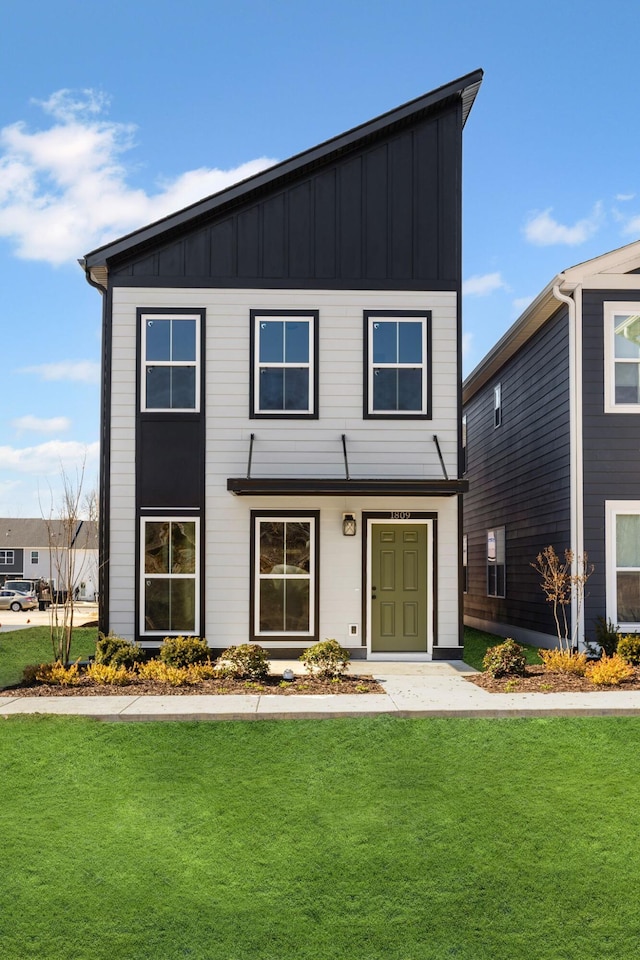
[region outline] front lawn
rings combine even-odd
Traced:
[[[600,718],[495,721],[378,719],[225,723],[98,723],[87,719],[26,717],[0,721],[0,830],[3,868],[0,872],[0,956],[5,960],[370,960],[604,960],[637,960],[640,942],[638,834],[640,830],[640,719]]]
[[[0,689],[21,681],[24,666],[48,662],[54,659],[48,626],[35,626],[13,631],[0,632]],[[73,632],[71,659],[85,658],[94,653],[97,640],[97,628],[76,628]]]
[[[478,670],[483,670],[482,662],[487,649],[503,642],[505,638],[480,631],[469,627],[465,627],[464,636],[464,662]],[[541,664],[537,648],[517,640],[525,651],[528,664]]]

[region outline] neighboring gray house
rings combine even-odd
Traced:
[[[461,134],[483,76],[479,70],[85,256],[86,278],[104,294],[101,510],[102,600],[101,627],[153,647],[169,634],[204,635],[213,649],[255,640],[277,656],[295,653],[325,637],[335,637],[357,657],[455,658],[461,656],[460,539],[461,494],[467,484],[459,478],[461,357]]]
[[[57,588],[66,581],[68,556],[66,532],[62,521],[37,518],[0,518],[0,586],[8,580],[23,579],[40,579],[51,580]],[[74,586],[78,588],[79,598],[94,601],[98,592],[98,525],[96,521],[79,521],[73,535],[73,554],[72,569]]]
[[[640,632],[640,242],[635,242],[558,274],[467,378],[463,387],[463,432],[469,493],[464,497],[465,623],[503,635],[549,646],[555,636],[551,605],[545,601],[537,574],[529,565],[549,543],[561,554],[570,547],[578,557],[585,551],[595,568],[577,627],[579,640],[593,639],[596,618],[607,617],[625,631]]]

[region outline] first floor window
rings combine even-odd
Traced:
[[[640,412],[640,303],[606,302],[604,306],[605,378],[605,412]]]
[[[317,592],[317,515],[254,515],[254,632],[256,636],[314,636],[316,627],[315,616]]]
[[[416,313],[398,314],[371,311],[365,313],[365,333],[367,345],[366,372],[367,393],[368,397],[366,415],[388,417],[429,416],[429,313]]]
[[[499,427],[502,423],[502,392],[501,383],[499,383],[494,386],[494,428]]]
[[[308,314],[296,314],[286,310],[278,313],[252,311],[252,341],[254,361],[252,401],[252,416],[275,417],[312,417],[316,415],[317,342],[318,316],[317,310]]]
[[[142,563],[141,634],[197,634],[199,630],[198,608],[199,604],[199,523],[197,519],[170,518],[144,518],[142,522],[141,548],[142,552]]]
[[[36,565],[39,563],[39,551],[31,551],[31,564]]]
[[[143,362],[142,377],[142,411],[169,410],[185,412],[199,410],[200,404],[198,380],[200,349],[200,316],[192,315],[167,316],[161,313],[155,314],[144,313],[141,317],[142,327],[141,341]]]
[[[487,596],[505,598],[505,527],[496,527],[487,531]]]
[[[1,549],[0,552],[0,565],[10,565],[14,564],[14,550]]]
[[[463,533],[462,542],[462,555],[463,577],[463,592],[468,593],[468,535]]]
[[[615,566],[615,616],[612,618],[616,624],[640,624],[640,513],[616,512],[614,516],[614,536],[615,542],[613,559]],[[640,512],[640,503],[637,508]]]

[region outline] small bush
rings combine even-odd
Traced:
[[[628,663],[634,666],[640,666],[640,635],[636,634],[625,635],[619,638],[617,649],[617,654]]]
[[[584,676],[587,665],[587,657],[585,652],[574,653],[556,648],[552,649],[539,649],[539,655],[543,664],[545,672]]]
[[[136,674],[132,671],[123,666],[118,666],[96,662],[89,665],[86,671],[87,678],[98,684],[114,685],[121,686],[135,682]]]
[[[79,673],[79,668],[77,662],[66,667],[59,661],[54,663],[44,664],[40,665],[36,672],[35,676],[38,681],[42,683],[59,686],[75,686],[80,684],[82,679]]]
[[[219,676],[237,679],[264,680],[269,676],[269,663],[267,651],[259,644],[246,644],[230,647],[221,654],[216,663],[217,675]]]
[[[524,649],[512,639],[508,638],[503,643],[488,649],[483,660],[483,669],[496,678],[511,675],[524,676],[526,668],[526,655]]]
[[[165,664],[176,667],[187,667],[193,664],[208,662],[210,656],[210,652],[205,639],[190,637],[176,636],[178,637],[166,637],[160,647],[159,658]]]
[[[154,659],[140,665],[138,669],[139,679],[166,684],[175,687],[189,685],[190,681],[188,668],[181,667],[177,667],[159,660]]]
[[[605,654],[600,660],[589,664],[586,670],[586,676],[589,681],[595,685],[602,686],[618,686],[623,682],[632,678],[635,672],[633,667],[616,654],[609,656]]]
[[[345,649],[334,639],[326,639],[310,647],[298,658],[304,665],[307,672],[323,679],[340,678],[345,675],[350,658],[350,653]]]
[[[595,622],[596,641],[604,653],[609,657],[613,656],[616,652],[619,638],[617,626],[603,617],[598,617]]]
[[[111,634],[107,635],[100,634],[96,646],[95,664],[131,669],[138,663],[142,662],[145,658],[145,653],[139,645],[129,640]]]

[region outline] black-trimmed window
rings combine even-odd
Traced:
[[[199,635],[199,519],[179,517],[143,517],[141,521],[141,573],[140,636]]]
[[[462,567],[463,589],[463,593],[468,593],[468,536],[465,532],[462,537]]]
[[[487,596],[505,598],[506,574],[505,548],[505,526],[487,529]]]
[[[494,387],[494,428],[499,427],[502,423],[502,388],[501,383],[497,383]]]
[[[365,401],[364,416],[374,418],[431,418],[431,386],[430,365],[431,313],[427,311],[365,311]]]
[[[251,310],[251,355],[252,359],[251,408],[251,418],[318,418],[318,311],[265,311]]]
[[[162,312],[147,311],[141,314],[141,353],[142,359],[141,406],[142,412],[170,410],[174,412],[198,412],[200,408],[200,337],[201,315],[177,312],[173,315]]]
[[[0,549],[0,565],[13,565],[15,561],[15,557],[14,550]]]
[[[318,594],[319,550],[318,537],[319,513],[315,511],[305,513],[295,512],[257,512],[252,512],[252,543],[253,565],[252,592],[252,636],[257,639],[279,639],[316,638],[318,627]]]

